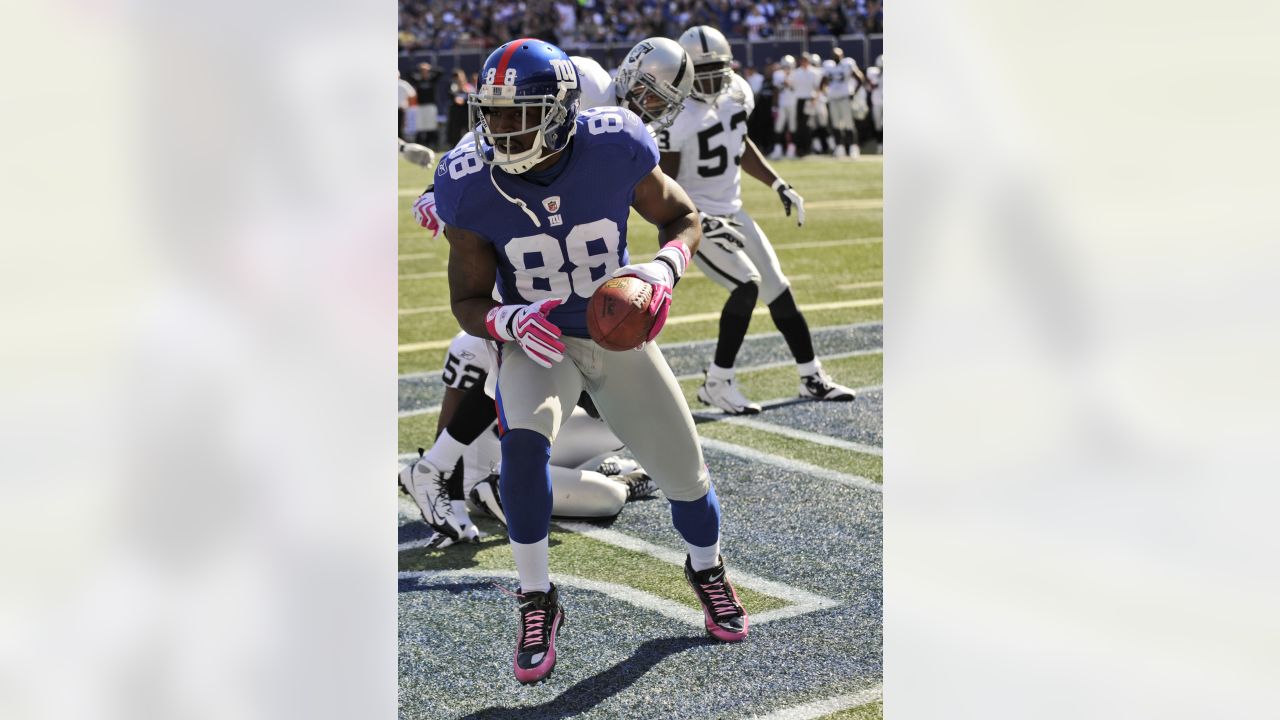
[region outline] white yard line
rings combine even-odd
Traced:
[[[702,613],[694,609],[628,586],[569,575],[551,573],[551,579],[558,586],[576,587],[598,592],[627,603],[651,610],[682,623],[701,629],[704,622]],[[518,574],[513,570],[458,569],[434,571],[402,571],[397,575],[402,579],[424,579],[428,580],[456,578],[499,578],[518,579]],[[401,545],[400,549],[406,549],[407,543]]]
[[[663,350],[683,349],[702,345],[706,345],[709,350],[714,350],[716,340],[693,340],[669,344],[661,344]],[[813,329],[816,331],[854,329],[881,327],[882,321],[869,321],[866,322],[832,326],[825,326]],[[399,380],[424,378],[430,376],[439,376],[440,370],[432,370],[403,374],[398,377]],[[746,336],[744,340],[756,340],[779,335],[775,330],[770,332],[757,333]],[[837,356],[830,356],[826,359],[846,356],[841,355]],[[688,379],[695,376],[690,376],[682,379]]]
[[[409,410],[399,411],[398,418],[404,418],[433,413],[439,413],[441,409],[441,404],[436,404],[428,407]]]
[[[805,203],[806,210],[813,209],[857,209],[861,210],[882,209],[884,204],[883,198],[853,198],[847,199],[816,201]]]
[[[833,713],[869,704],[881,700],[883,696],[883,690],[881,684],[871,688],[850,694],[836,696],[782,709],[766,715],[751,715],[752,720],[811,720]]]
[[[794,359],[750,366],[741,366],[736,368],[736,372],[752,372],[775,369],[785,367],[795,367]],[[883,348],[876,348],[822,356],[821,359],[825,361],[831,361],[853,357],[883,354]],[[705,374],[701,371],[693,373],[677,376],[677,381],[684,381],[703,378]]]
[[[815,332],[819,331],[848,330],[878,327],[882,326],[882,321],[878,320],[841,325],[824,326],[812,329]],[[686,341],[669,344],[660,344],[664,350],[673,349],[682,349],[701,345],[705,345],[710,349],[714,349],[717,341],[713,339],[707,339]],[[780,335],[777,331],[764,332],[747,335],[744,340],[756,340]]]
[[[796,460],[763,452],[712,438],[701,437],[701,444],[705,448],[733,455],[756,462],[764,463],[809,475],[815,478],[832,481],[849,486],[878,493],[882,492],[881,484],[864,477],[843,473]]]
[[[870,288],[883,287],[883,281],[865,281],[867,282],[850,283],[837,285],[836,288],[842,290],[868,289]]]
[[[750,616],[751,624],[757,625],[832,607],[839,603],[835,600],[776,582],[733,568],[731,579],[735,585],[788,601],[788,606]],[[563,521],[552,521],[559,527],[616,547],[647,555],[666,563],[683,568],[685,560],[685,554],[613,530],[582,523]]]
[[[854,300],[806,304],[798,306],[802,312],[883,306],[883,297]],[[397,348],[400,354],[422,351],[447,349],[452,339],[402,344]],[[719,311],[668,317],[667,325],[679,325],[720,319],[721,314]],[[405,309],[399,311],[400,315],[432,312],[442,312],[450,308],[442,305],[433,307]],[[753,311],[753,315],[766,315],[770,312],[767,307],[758,307]]]
[[[857,238],[826,241],[817,241],[786,243],[777,243],[773,244],[774,250],[805,249],[851,245],[872,244],[878,244],[883,242],[883,238],[880,236],[873,237]]]
[[[432,271],[428,272],[412,273],[401,274],[397,277],[401,280],[443,279],[447,277],[447,271]]]
[[[883,306],[883,297],[854,300],[807,304],[798,306],[802,312],[879,306]],[[677,325],[714,320],[718,320],[722,316],[720,311],[668,317],[666,325]],[[769,309],[765,307],[757,307],[753,312],[753,316],[763,316],[769,314]]]

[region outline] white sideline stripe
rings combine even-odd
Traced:
[[[701,612],[646,592],[622,585],[570,575],[551,573],[551,579],[555,584],[595,591],[628,603],[657,612],[667,617],[700,629],[704,627],[704,620]],[[429,580],[468,577],[495,577],[518,579],[517,571],[510,570],[456,569],[435,571],[403,571],[398,574],[400,579],[425,579]],[[399,549],[405,549],[406,542]]]
[[[801,311],[817,311],[879,306],[883,305],[884,297],[855,300],[805,304],[798,306]],[[439,340],[398,345],[398,353],[402,354],[421,351],[446,349],[452,340]],[[669,317],[666,325],[676,325],[720,319],[721,312],[712,312]],[[449,309],[449,306],[438,306],[431,308],[403,309],[399,311],[401,315],[421,312],[435,312]],[[753,311],[753,315],[766,315],[770,312],[767,307],[758,307]]]
[[[752,372],[775,369],[785,367],[795,367],[795,360],[788,360],[735,368],[739,372]],[[883,354],[883,348],[874,348],[830,355],[825,355],[820,358],[826,361],[833,361],[853,357]],[[684,381],[703,378],[704,372],[697,372],[678,376],[676,381]]]
[[[742,426],[817,444],[846,450],[856,453],[883,457],[883,449],[879,447],[846,441],[819,434],[745,417],[735,416],[727,416],[719,421]]]
[[[767,715],[751,715],[752,720],[811,720],[840,711],[855,708],[881,700],[883,696],[883,690],[881,684],[855,693],[832,697],[778,710]]]
[[[800,615],[836,606],[838,602],[832,599],[759,577],[735,568],[731,578],[733,584],[788,601],[790,605],[770,611],[750,615],[751,624],[756,625]],[[554,521],[561,528],[613,546],[647,555],[683,569],[685,561],[685,554],[615,531],[583,523]]]
[[[853,487],[878,493],[882,493],[882,486],[874,481],[864,477],[843,473],[796,460],[755,450],[750,448],[702,436],[700,440],[703,447],[733,455],[757,462],[769,464],[786,469],[807,474],[819,479],[827,480]]]
[[[865,281],[867,282],[862,282],[836,285],[836,288],[843,290],[866,289],[878,287],[883,287],[883,281]]]

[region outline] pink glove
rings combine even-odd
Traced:
[[[433,188],[428,188],[417,200],[413,207],[414,214],[420,225],[431,233],[431,237],[435,239],[441,231],[442,224],[436,210],[436,205]]]
[[[516,342],[533,361],[546,369],[564,358],[565,345],[560,341],[561,330],[546,317],[550,311],[564,302],[564,299],[548,299],[525,305],[516,304],[495,306],[486,315],[486,326],[491,336],[501,341]]]
[[[685,270],[691,258],[688,248],[682,241],[674,240],[665,245],[651,262],[624,266],[613,273],[612,277],[631,276],[637,277],[651,284],[654,289],[648,311],[654,321],[646,341],[651,341],[659,334],[667,319],[672,298],[673,287]]]
[[[672,301],[672,288],[665,285],[655,284],[652,300],[648,309],[649,314],[655,318],[651,329],[646,341],[652,341],[659,333],[665,324],[669,313],[669,309]]]

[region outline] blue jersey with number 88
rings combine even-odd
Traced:
[[[627,109],[603,106],[579,112],[568,160],[558,176],[546,188],[483,163],[474,144],[460,145],[442,159],[434,181],[438,213],[444,224],[480,234],[494,246],[498,265],[496,282],[503,304],[523,304],[551,298],[567,299],[548,316],[567,336],[588,337],[585,310],[591,293],[620,267],[628,264],[627,225],[635,185],[658,164],[658,148],[641,120]],[[506,194],[522,201],[539,219],[540,228],[515,204],[503,197],[494,187],[495,180]]]

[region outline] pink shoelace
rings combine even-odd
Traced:
[[[712,605],[713,614],[719,617],[726,615],[737,615],[733,599],[728,596],[726,590],[723,580],[711,583],[701,584],[700,586],[707,595]]]
[[[522,620],[524,627],[524,634],[521,643],[521,648],[528,648],[542,644],[545,633],[546,610],[534,610],[526,614],[522,612]],[[490,583],[495,587],[518,600],[523,600],[520,595],[496,583]]]
[[[546,616],[546,612],[542,610],[536,610],[528,613],[523,616],[524,622],[524,637],[522,641],[522,647],[526,649],[539,645],[543,643],[544,627]]]

